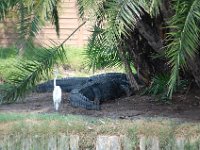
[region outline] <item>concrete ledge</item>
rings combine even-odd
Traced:
[[[171,141],[165,141],[163,144],[162,141],[157,137],[153,137],[138,136],[137,142],[133,141],[129,138],[123,135],[119,136],[115,136],[99,135],[94,142],[93,148],[85,148],[88,150],[94,149],[99,150],[130,150],[134,149],[143,150],[152,150],[171,149],[173,146],[173,149],[179,150],[194,149],[198,149],[200,146],[200,139],[198,138],[193,138],[187,139],[183,137],[178,137],[175,139],[168,139]],[[68,135],[50,136],[28,136],[13,135],[5,137],[4,138],[0,140],[0,150],[8,149],[9,150],[36,150],[40,149],[57,150],[77,150],[82,149],[80,145],[80,137],[77,135],[72,135],[66,136]],[[137,145],[134,144],[137,143]],[[88,139],[83,139],[86,140]]]

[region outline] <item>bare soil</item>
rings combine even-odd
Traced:
[[[103,103],[100,111],[92,110],[86,110],[81,108],[77,108],[71,107],[67,99],[67,93],[63,93],[63,99],[61,107],[58,113],[65,115],[66,114],[72,114],[85,115],[95,117],[105,117],[123,119],[135,119],[147,117],[156,117],[173,118],[180,119],[186,121],[200,121],[200,90],[192,90],[186,94],[175,94],[175,95],[171,104],[165,104],[157,101],[153,97],[136,95],[129,97],[121,98],[114,100],[108,100],[107,102]],[[8,104],[0,105],[0,113],[14,112],[17,113],[55,113],[55,110],[53,108],[52,93],[33,93],[26,97],[25,101],[13,104]]]

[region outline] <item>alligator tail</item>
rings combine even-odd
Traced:
[[[71,105],[75,107],[80,107],[90,110],[100,110],[100,106],[99,104],[89,100],[89,99],[77,91],[76,93],[76,90],[73,90],[69,95],[69,100]]]

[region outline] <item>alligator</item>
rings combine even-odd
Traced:
[[[77,107],[81,107],[87,109],[101,110],[100,104],[108,100],[112,100],[124,96],[124,95],[129,96],[131,95],[133,90],[131,90],[131,88],[127,80],[117,79],[103,80],[105,79],[96,79],[98,80],[91,81],[85,84],[79,88],[77,89],[72,90],[69,95],[69,101],[72,106]]]
[[[116,79],[127,80],[127,78],[126,74],[122,73],[103,73],[105,74],[100,74],[89,77],[88,80],[89,81],[103,80]]]
[[[56,81],[56,84],[61,87],[62,91],[65,92],[69,92],[73,89],[79,88],[80,87],[86,83],[88,82],[89,78],[85,77],[70,77],[68,78],[57,79]],[[36,86],[35,91],[41,93],[48,92],[52,92],[54,87],[53,84],[54,81],[53,80],[49,80],[49,81],[42,83]]]
[[[63,92],[70,92],[69,95],[69,100],[71,105],[75,107],[81,107],[87,109],[92,109],[99,110],[100,108],[100,104],[105,101],[115,99],[120,97],[124,95],[131,95],[131,91],[132,91],[125,73],[107,73],[105,74],[96,75],[89,77],[75,77],[69,78],[57,79],[57,85],[61,87]],[[50,81],[40,84],[36,87],[36,91],[39,92],[49,92],[53,91],[53,80],[50,80]],[[137,81],[139,81],[136,75],[135,77]]]
[[[127,74],[121,73],[104,73],[106,74],[93,75],[95,76],[87,77],[71,77],[59,79],[56,80],[57,85],[60,86],[63,92],[71,92],[71,90],[79,88],[86,83],[93,81],[101,80],[105,80],[106,81],[112,79],[127,80],[126,75]],[[49,80],[49,81],[42,83],[36,86],[35,91],[41,93],[48,92],[52,92],[53,90],[53,80]]]

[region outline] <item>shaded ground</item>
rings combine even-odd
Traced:
[[[143,96],[135,95],[133,96],[110,101],[102,104],[102,110],[98,111],[92,110],[87,110],[80,108],[75,108],[71,107],[67,100],[67,93],[63,93],[63,102],[59,113],[64,114],[78,114],[91,116],[96,117],[107,117],[125,119],[134,119],[144,117],[159,117],[180,118],[181,120],[192,121],[200,121],[200,90],[194,90],[187,94],[178,94],[174,96],[173,104],[163,104],[157,102],[152,98],[147,96]],[[51,113],[55,112],[53,108],[52,97],[52,93],[43,93],[39,94],[37,93],[33,93],[27,97],[25,102],[21,102],[17,104],[1,105],[0,108],[0,112],[11,112],[32,113]]]

